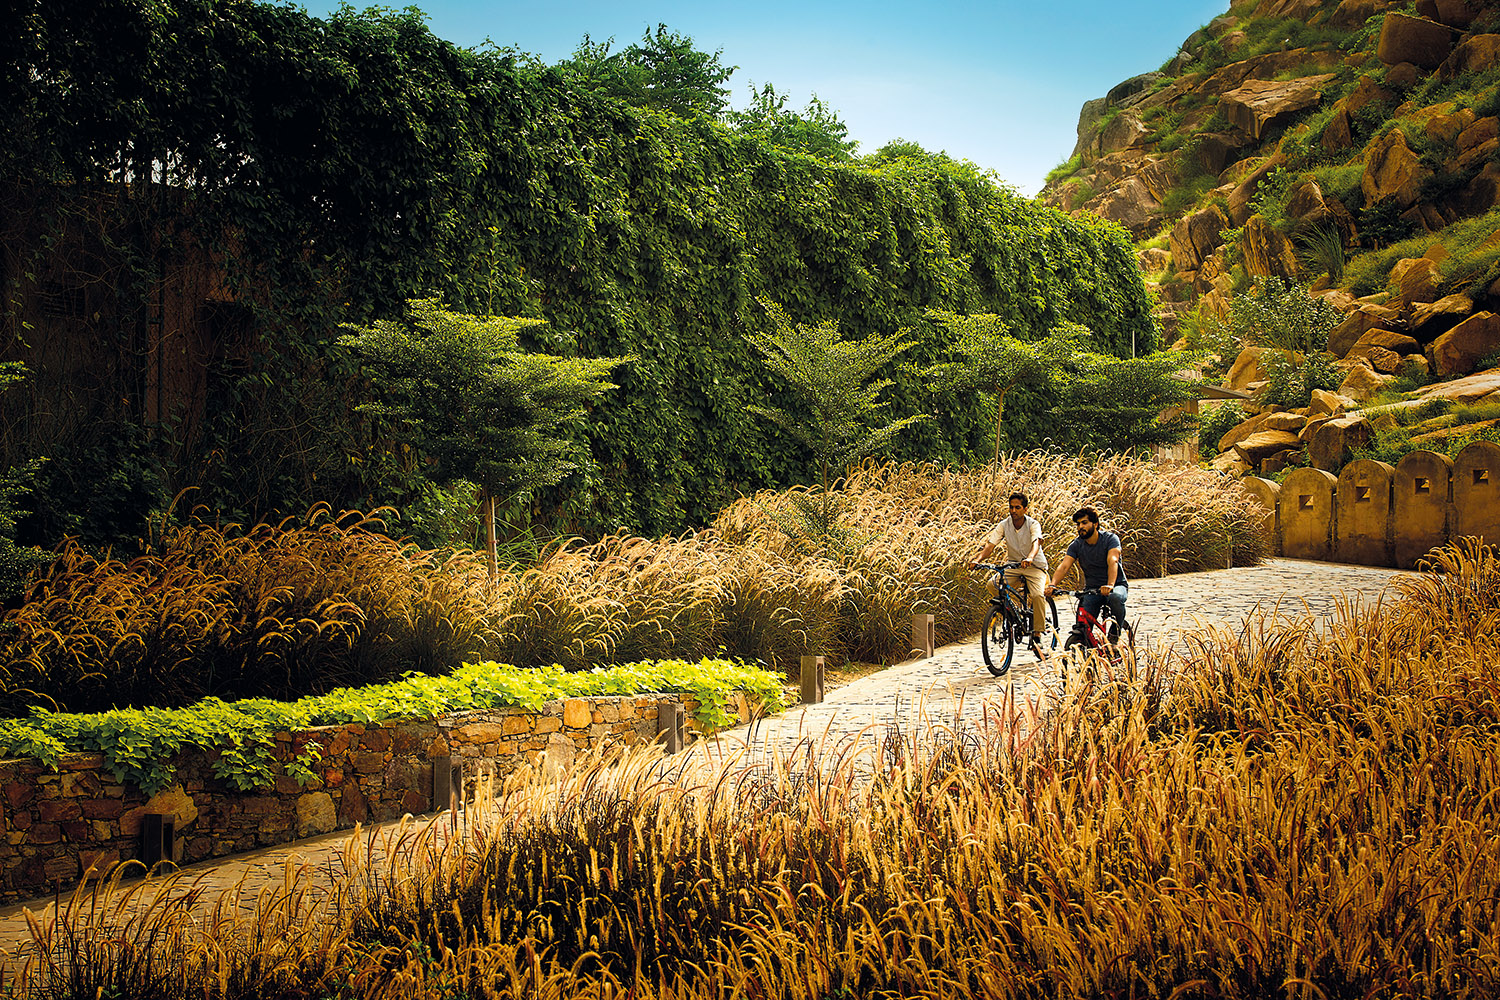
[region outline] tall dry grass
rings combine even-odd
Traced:
[[[528,667],[558,663],[571,670],[651,658],[731,655],[795,673],[802,654],[880,662],[908,655],[912,614],[932,613],[941,643],[972,634],[985,603],[980,579],[965,566],[981,538],[1006,511],[1006,495],[1015,488],[1029,493],[1055,559],[1074,534],[1070,519],[1077,507],[1093,504],[1124,538],[1127,568],[1133,577],[1214,567],[1257,562],[1265,546],[1253,500],[1233,482],[1208,472],[1119,458],[1085,459],[1030,453],[1008,457],[998,474],[922,465],[869,464],[853,470],[842,490],[828,499],[801,489],[760,494],[730,505],[707,530],[661,540],[615,535],[592,543],[556,542],[531,567],[512,567],[492,583],[474,553],[430,553],[391,541],[356,513],[336,517],[318,507],[304,520],[240,529],[196,522],[161,532],[139,558],[126,562],[65,545],[0,631],[0,712],[24,715],[33,703],[71,711],[96,711],[119,705],[186,705],[204,696],[294,698],[391,679],[407,669],[439,674],[466,660],[489,659]],[[800,503],[837,503],[837,533],[787,533]]]
[[[731,760],[699,768],[649,755],[592,758],[562,778],[516,775],[465,838],[427,845],[393,867],[370,866],[344,885],[299,938],[269,940],[254,921],[192,933],[178,910],[159,904],[134,926],[154,928],[161,955],[141,969],[140,949],[80,969],[32,967],[23,985],[77,984],[61,995],[94,996],[121,962],[165,997],[946,997],[1492,997],[1500,993],[1500,681],[1494,676],[1500,603],[1500,562],[1493,550],[1465,542],[1437,557],[1443,573],[1408,582],[1382,607],[1345,607],[1329,626],[1259,617],[1199,634],[1191,649],[1093,681],[1077,676],[1053,703],[996,704],[984,729],[893,733],[869,756]],[[182,971],[164,985],[151,972]]]

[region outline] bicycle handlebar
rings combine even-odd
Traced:
[[[1016,561],[1012,561],[999,564],[981,563],[976,563],[972,564],[971,568],[979,570],[985,570],[997,572],[1021,567],[1021,563]]]

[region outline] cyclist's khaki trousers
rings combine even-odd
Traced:
[[[1044,590],[1047,582],[1047,574],[1042,570],[1034,566],[1026,569],[1017,568],[1006,570],[1004,574],[1005,579],[1015,585],[1024,582],[1033,612],[1033,634],[1040,634],[1048,628],[1048,623]],[[999,591],[998,578],[992,578],[988,585],[988,591],[991,597],[997,597]]]

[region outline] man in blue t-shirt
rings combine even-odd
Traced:
[[[1120,538],[1114,533],[1101,531],[1098,513],[1092,508],[1085,507],[1072,517],[1079,535],[1070,545],[1047,586],[1047,595],[1053,593],[1058,582],[1068,574],[1075,562],[1081,567],[1085,588],[1098,588],[1099,594],[1087,594],[1080,598],[1080,606],[1097,619],[1101,605],[1108,603],[1113,616],[1108,631],[1110,641],[1117,639],[1120,623],[1124,623],[1128,583],[1121,559],[1122,547]]]

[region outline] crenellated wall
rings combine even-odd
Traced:
[[[1430,451],[1413,451],[1393,465],[1364,458],[1346,464],[1337,477],[1316,468],[1295,469],[1280,485],[1265,479],[1245,479],[1246,489],[1266,506],[1277,552],[1288,557],[1410,569],[1434,547],[1454,538],[1472,535],[1500,544],[1500,444],[1480,440],[1464,447],[1453,460]]]

